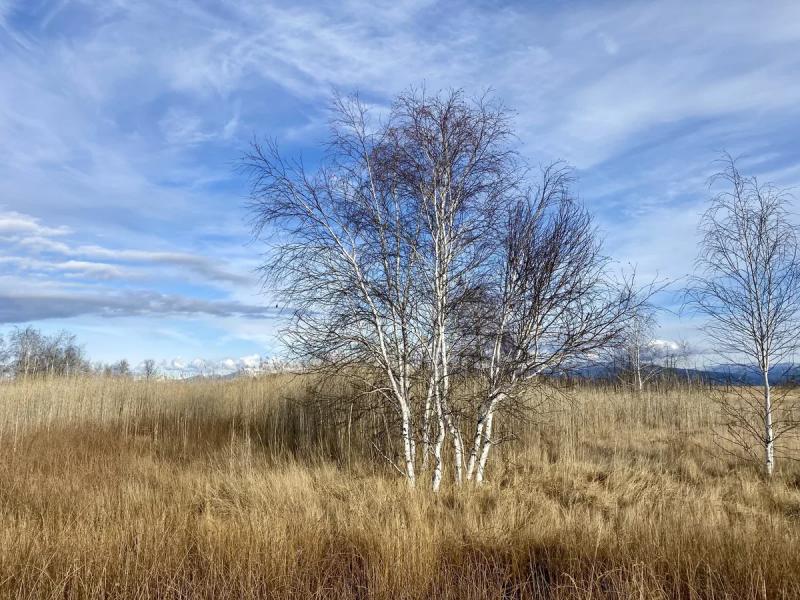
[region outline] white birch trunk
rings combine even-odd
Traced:
[[[406,475],[408,480],[409,486],[414,487],[416,482],[415,463],[415,451],[411,418],[409,407],[406,401],[401,401],[402,428],[402,433],[406,471]]]
[[[506,397],[506,393],[500,393],[495,396],[488,407],[482,437],[480,454],[475,475],[475,479],[478,484],[482,483],[484,479],[486,467],[490,451],[493,445],[492,438],[493,420],[498,404]]]
[[[637,388],[639,393],[643,393],[642,367],[641,362],[641,349],[637,341],[635,353],[635,367]]]
[[[485,470],[492,444],[491,440],[494,410],[492,409],[487,416],[486,420],[486,424],[484,428],[484,437],[483,444],[475,478],[477,484],[481,484],[484,479]]]
[[[494,411],[497,402],[501,396],[496,396],[482,407],[479,417],[476,423],[472,446],[466,470],[466,478],[469,482],[475,475],[477,466],[479,466],[481,460],[486,461],[483,458],[484,453],[488,454],[488,450],[484,448],[487,433],[491,437],[491,429]]]
[[[764,413],[765,435],[764,441],[765,455],[765,470],[767,477],[772,477],[774,469],[774,442],[771,395],[771,392],[769,380],[768,369],[765,369],[763,374],[764,400]]]
[[[443,474],[442,452],[445,438],[445,425],[443,412],[441,404],[441,395],[437,384],[435,391],[435,411],[438,426],[436,439],[433,448],[434,467],[432,477],[432,488],[434,492],[438,492],[440,488]]]
[[[455,482],[457,485],[461,485],[463,481],[463,442],[460,431],[459,431],[454,422],[451,415],[447,415],[446,422],[453,441],[454,459],[454,470]]]
[[[443,320],[439,321],[439,340],[440,350],[439,355],[441,363],[441,395],[439,404],[445,425],[452,438],[454,455],[454,470],[455,482],[460,485],[463,480],[463,442],[461,433],[456,425],[449,405],[450,389],[449,370],[447,346],[444,324]]]
[[[427,391],[425,405],[423,413],[422,430],[422,440],[423,444],[422,453],[422,470],[426,471],[429,465],[429,460],[431,449],[431,421],[433,405],[433,400],[435,380],[432,374]]]
[[[482,409],[476,424],[475,433],[466,470],[466,477],[467,481],[471,481],[475,469],[480,451],[486,415],[484,410]]]

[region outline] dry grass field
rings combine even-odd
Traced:
[[[649,393],[639,396],[588,388],[575,390],[571,401],[541,419],[517,425],[518,439],[499,447],[490,464],[489,482],[480,488],[448,486],[437,495],[425,490],[410,491],[386,463],[372,454],[368,423],[359,422],[349,431],[336,425],[330,416],[299,401],[310,393],[307,379],[285,375],[225,381],[137,381],[109,377],[0,383],[0,597],[7,598],[688,598],[800,598],[800,467],[784,460],[774,481],[765,483],[755,470],[717,452],[711,435],[715,410],[702,391]]]

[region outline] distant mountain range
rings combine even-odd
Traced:
[[[723,382],[728,381],[740,383],[755,384],[760,384],[762,381],[761,374],[751,367],[727,364],[725,365],[716,365],[704,371],[709,379],[716,380]],[[770,378],[770,382],[774,384],[779,384],[791,381],[800,381],[800,366],[789,363],[781,363],[771,368],[769,372]]]
[[[694,381],[700,380],[715,383],[732,383],[752,385],[759,385],[762,381],[760,373],[755,368],[734,364],[720,364],[702,368],[668,368],[658,367],[662,372],[672,374],[675,378],[684,379],[688,378]],[[800,382],[800,365],[789,363],[780,363],[770,369],[770,383],[775,384],[781,384],[792,381]],[[593,364],[578,368],[572,374],[593,379],[607,379],[615,377],[615,371],[613,365],[601,364]]]

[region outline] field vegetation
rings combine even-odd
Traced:
[[[768,481],[756,465],[740,462],[717,445],[718,406],[702,388],[646,389],[641,393],[584,384],[566,391],[525,418],[506,418],[483,485],[457,485],[447,476],[437,494],[424,485],[413,490],[391,464],[403,451],[386,430],[397,425],[378,409],[348,420],[341,403],[318,403],[320,390],[313,376],[284,374],[250,378],[180,381],[91,376],[10,380],[0,384],[0,597],[19,598],[787,598],[800,596],[800,466],[790,460],[781,461]],[[355,390],[329,383],[324,388],[326,397],[348,398]]]

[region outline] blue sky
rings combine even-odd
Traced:
[[[398,91],[423,83],[430,89],[457,87],[476,93],[490,87],[514,110],[523,153],[533,163],[564,159],[577,168],[579,195],[596,215],[610,255],[623,264],[636,263],[642,276],[678,279],[690,272],[696,249],[696,224],[708,195],[706,182],[722,149],[742,156],[741,169],[790,188],[800,181],[800,2],[431,2],[424,0],[317,2],[62,1],[0,0],[0,330],[28,322],[49,332],[64,328],[75,332],[95,360],[155,358],[178,366],[279,354],[275,333],[281,321],[273,300],[260,294],[255,269],[261,248],[251,242],[243,206],[247,183],[235,170],[236,161],[254,135],[275,136],[287,153],[301,152],[312,161],[326,134],[326,104],[331,90],[358,91],[380,111]],[[694,319],[664,313],[660,338],[699,340]]]

